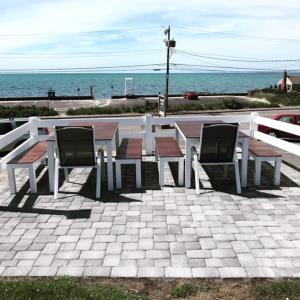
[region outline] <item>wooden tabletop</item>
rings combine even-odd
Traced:
[[[77,126],[94,126],[95,141],[96,140],[112,140],[116,131],[118,127],[118,122],[85,122],[75,121],[77,122],[72,122],[67,126],[72,126],[76,127]],[[51,136],[50,136],[48,140],[55,140],[55,136],[53,135]]]
[[[200,138],[200,134],[201,128],[204,124],[213,124],[224,123],[225,125],[225,122],[221,120],[204,120],[202,121],[184,121],[176,122],[176,124],[178,128],[186,138]],[[240,131],[239,130],[239,135],[238,133],[239,138],[248,138],[248,136],[244,133]]]

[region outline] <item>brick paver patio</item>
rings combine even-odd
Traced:
[[[150,158],[143,165],[143,191],[131,190],[133,173],[129,166],[123,175],[126,189],[114,194],[104,192],[100,202],[95,201],[95,174],[89,174],[89,170],[73,169],[70,175],[70,182],[60,186],[59,200],[54,200],[52,195],[48,193],[47,169],[39,170],[41,178],[36,195],[28,193],[27,171],[22,170],[17,173],[18,194],[10,197],[7,179],[4,173],[0,173],[0,276],[49,276],[60,275],[83,276],[168,277],[300,277],[300,173],[283,164],[281,189],[272,186],[272,168],[265,164],[263,170],[262,187],[254,188],[250,177],[250,187],[240,195],[235,194],[234,180],[222,180],[222,169],[208,169],[209,178],[216,178],[212,183],[202,171],[202,188],[201,195],[196,195],[194,189],[188,189],[175,187],[172,175],[177,172],[166,165],[166,178],[168,185],[161,190],[158,189],[157,165]]]

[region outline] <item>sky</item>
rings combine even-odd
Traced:
[[[283,1],[273,0],[188,0],[184,1],[164,0],[84,0],[1,0],[0,5],[0,72],[4,70],[52,69],[80,71],[85,70],[116,71],[128,70],[128,66],[135,65],[130,70],[148,72],[159,69],[163,70],[166,59],[166,52],[164,30],[167,26],[171,25],[171,37],[176,40],[176,47],[171,56],[171,69],[182,71],[253,70],[300,70],[299,50],[300,42],[300,0]],[[103,67],[117,67],[109,69],[100,69]]]

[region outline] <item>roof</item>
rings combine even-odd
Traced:
[[[300,76],[287,76],[290,80],[292,83],[293,84],[300,84]]]

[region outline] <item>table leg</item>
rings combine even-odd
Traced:
[[[109,141],[107,144],[107,167],[108,185],[108,191],[113,191],[114,188],[113,183],[113,170],[112,153],[112,141]]]
[[[48,163],[48,167],[49,185],[49,191],[52,193],[54,190],[54,163],[55,165],[54,156],[55,142],[51,141],[48,141],[47,144]]]
[[[191,186],[191,141],[188,139],[186,139],[185,144],[185,152],[186,150],[185,159],[185,186],[186,188],[190,188]]]
[[[249,140],[248,138],[244,138],[242,142],[242,181],[241,183],[242,187],[246,187],[247,185],[247,181],[248,163],[248,152]]]

